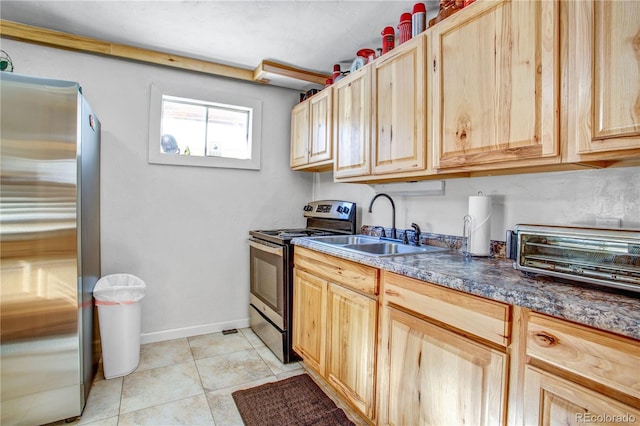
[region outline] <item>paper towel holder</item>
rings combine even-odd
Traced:
[[[463,254],[467,257],[471,257],[472,255],[468,251],[471,245],[471,225],[472,217],[468,214],[464,216],[463,221],[463,226],[462,237],[466,237],[467,240],[466,243],[467,250],[463,251]]]
[[[467,246],[467,250],[463,251],[463,255],[466,257],[491,257],[494,256],[490,253],[487,255],[483,255],[473,254],[468,251],[471,246],[471,242],[472,234],[471,230],[472,228],[472,217],[468,214],[463,217],[463,229],[462,236],[467,238],[467,242],[466,240]]]
[[[471,246],[472,230],[473,229],[472,224],[473,219],[471,215],[468,214],[463,217],[463,227],[462,236],[467,239],[466,244],[467,250],[463,251],[463,255],[466,257],[491,257],[494,255],[490,252],[489,254],[485,255],[472,254],[469,250]],[[478,191],[477,196],[482,196],[484,195],[482,191]]]

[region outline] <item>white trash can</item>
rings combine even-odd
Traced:
[[[98,280],[93,293],[98,311],[102,350],[104,377],[108,379],[127,375],[135,370],[139,364],[140,352],[141,317],[141,299],[145,296],[146,287],[144,281],[134,275],[126,274],[115,274],[105,276]]]

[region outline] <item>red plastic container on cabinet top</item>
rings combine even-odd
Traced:
[[[400,21],[398,26],[399,32],[399,45],[407,41],[412,38],[412,15],[409,13],[403,13],[400,18]]]
[[[387,26],[382,32],[382,54],[387,53],[395,47],[395,31],[393,27]]]

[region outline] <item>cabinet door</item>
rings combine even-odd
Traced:
[[[293,349],[304,359],[305,363],[324,376],[325,368],[326,320],[326,307],[327,281],[323,280],[298,269],[294,269],[293,302]]]
[[[388,351],[386,365],[381,366],[379,373],[389,375],[379,382],[388,387],[379,394],[387,399],[381,406],[380,423],[394,425],[496,425],[504,423],[506,411],[507,355],[393,308],[386,307],[382,326],[388,337],[383,338],[383,349]]]
[[[568,41],[567,56],[568,115],[569,142],[578,154],[609,153],[613,156],[617,150],[640,149],[640,1],[582,1],[567,3]],[[608,158],[605,154],[599,158]]]
[[[367,66],[334,84],[334,139],[336,148],[334,166],[334,179],[370,175],[370,165],[371,121],[374,113],[371,102],[371,66]]]
[[[292,168],[308,164],[309,160],[309,101],[305,101],[293,107],[291,115],[291,134],[290,157],[290,167]]]
[[[518,161],[505,166],[524,166],[540,163],[532,160],[547,157],[558,157],[546,162],[559,162],[559,2],[552,1],[523,0],[519,1],[477,2],[433,27],[432,42],[433,100],[435,162],[438,169],[487,169],[508,161]]]
[[[426,35],[424,34],[389,52],[375,63],[373,81],[376,110],[375,130],[376,134],[375,145],[372,150],[373,174],[383,174],[426,169],[427,137],[426,133],[427,119],[426,113],[427,103],[425,64]]]
[[[310,128],[309,163],[312,164],[332,159],[332,136],[331,132],[332,126],[332,91],[330,87],[315,95],[310,100]]]
[[[377,317],[377,304],[376,300],[334,284],[330,284],[328,294],[328,320],[329,328],[327,352],[327,378],[333,386],[368,418],[373,419],[374,397],[374,373]]]
[[[640,424],[640,411],[599,393],[530,366],[526,366],[525,371],[524,410],[524,425],[573,425],[577,426],[587,424]]]

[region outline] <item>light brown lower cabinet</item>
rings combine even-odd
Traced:
[[[524,378],[524,424],[556,425],[603,424],[640,424],[640,342],[541,314],[529,312],[526,327],[526,362]]]
[[[448,294],[439,299],[443,287],[384,272],[382,285],[381,342],[378,373],[379,393],[378,424],[403,426],[410,425],[497,425],[505,423],[509,358],[505,350],[485,342],[462,330],[452,329],[436,319],[428,316],[431,311],[437,316],[445,312],[460,325],[465,323],[464,317],[470,310],[478,314],[477,320],[480,325],[484,317],[489,324],[497,319],[488,314],[493,311],[494,302],[467,295],[458,294],[465,302],[458,308],[453,304],[458,291],[446,290]],[[425,304],[431,306],[432,310],[416,312],[409,309]]]
[[[369,419],[374,418],[374,385],[377,311],[377,301],[370,297],[362,295],[351,290],[332,283],[329,287],[328,296],[327,314],[328,332],[326,357],[327,361],[326,376],[330,384],[349,400],[355,407]]]
[[[640,424],[640,341],[441,286],[302,248],[296,248],[294,276],[294,348],[335,390],[371,424],[405,426],[436,425],[523,425]]]
[[[372,423],[375,423],[375,379],[378,309],[377,303],[378,281],[378,270],[373,268],[301,248],[296,248],[294,263],[293,348],[303,359],[306,365],[318,372],[346,401]]]
[[[327,281],[300,270],[295,270],[294,277],[294,287],[293,314],[294,318],[293,339],[293,349],[304,359],[307,364],[321,375],[325,374],[326,318],[326,297],[328,285]]]
[[[640,424],[640,410],[634,408],[613,399],[605,395],[529,365],[525,367],[524,420],[524,425],[568,425],[601,424],[623,424],[636,425]]]
[[[489,347],[388,306],[385,315],[389,336],[389,348],[388,367],[382,374],[387,375],[387,398],[386,409],[379,414],[384,420],[383,424],[396,425],[498,425],[503,423],[505,415],[505,403],[507,376],[507,354]]]

